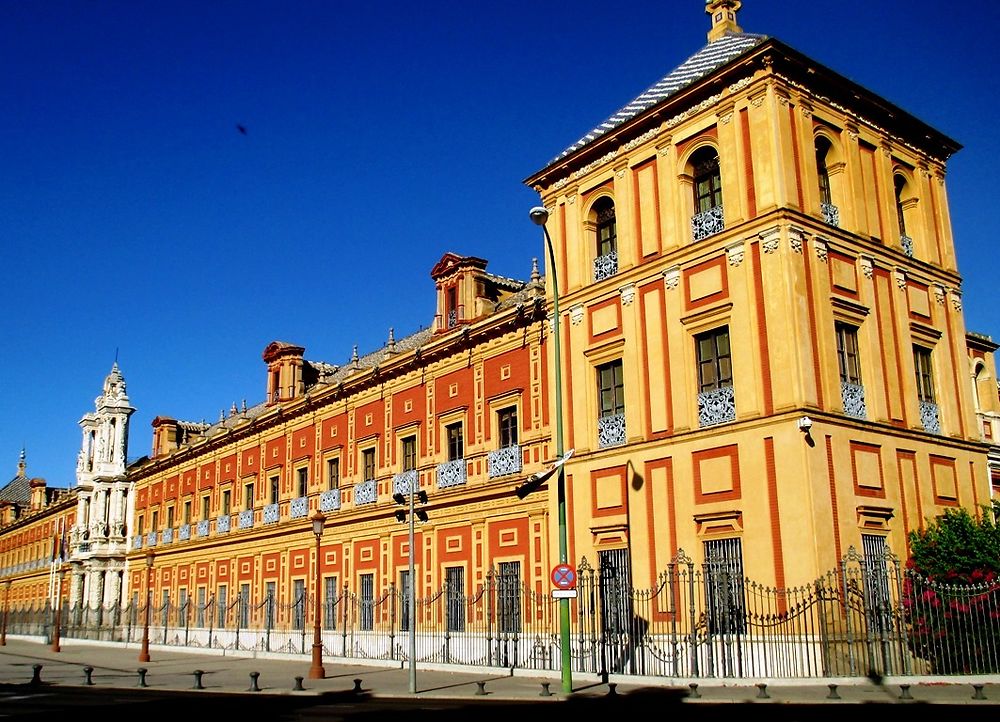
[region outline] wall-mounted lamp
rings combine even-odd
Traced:
[[[803,416],[798,420],[797,425],[800,431],[806,434],[810,432],[813,424],[812,420],[807,416]]]

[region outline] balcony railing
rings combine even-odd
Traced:
[[[326,512],[339,510],[341,507],[341,493],[340,489],[332,489],[322,493],[320,499],[320,507],[321,511]]]
[[[618,273],[618,260],[616,251],[611,252],[597,257],[593,261],[594,281],[600,281]]]
[[[736,416],[734,388],[730,386],[723,386],[715,389],[698,393],[698,403],[699,427],[707,427],[735,421]]]
[[[938,406],[935,402],[925,401],[920,401],[919,406],[921,422],[925,431],[936,434],[940,434],[941,432],[938,410]]]
[[[355,485],[354,490],[354,505],[371,504],[377,502],[377,483],[375,479],[370,479]]]
[[[178,530],[178,536],[180,541],[186,541],[190,539],[191,525],[189,524],[182,524]]]
[[[496,478],[520,472],[522,468],[522,454],[519,446],[515,444],[511,446],[506,447],[489,452],[488,459],[488,474],[489,478]]]
[[[157,531],[151,531],[147,533],[146,540],[146,546],[155,546],[157,543]]]
[[[821,203],[821,210],[824,222],[835,227],[839,227],[840,219],[839,212],[839,208],[831,203]]]
[[[254,512],[251,508],[250,510],[244,510],[239,513],[238,522],[238,529],[248,529],[254,527]]]
[[[308,516],[308,498],[304,496],[292,499],[290,505],[290,518],[300,518]]]
[[[276,523],[279,519],[279,507],[278,503],[275,503],[264,506],[263,510],[263,523],[266,524]]]
[[[143,535],[139,534],[134,537],[133,542],[132,549],[141,549],[143,545]]]
[[[412,489],[415,494],[419,488],[419,477],[418,473],[415,469],[401,472],[393,476],[393,494],[399,494],[408,495]]]
[[[205,519],[206,520],[200,520],[197,525],[197,535],[200,537],[208,537],[210,530],[210,524],[209,520]]]
[[[230,516],[226,514],[219,516],[216,520],[216,533],[229,533],[231,525],[230,520]]]
[[[162,533],[162,544],[168,544],[173,542],[173,528],[165,528]]]
[[[901,247],[905,255],[912,257],[914,253],[913,242],[912,238],[907,235],[903,234],[900,238]]]
[[[466,483],[466,463],[464,459],[459,459],[442,463],[437,466],[437,484],[438,488],[445,488],[463,485]]]
[[[598,419],[598,448],[606,448],[623,445],[626,441],[626,435],[625,418],[624,414],[616,414],[602,417]]]
[[[696,214],[691,219],[691,224],[693,240],[697,241],[708,237],[724,230],[723,206],[719,205]]]
[[[867,419],[865,399],[865,394],[863,385],[843,381],[841,382],[842,392],[842,401],[845,414],[858,419]]]

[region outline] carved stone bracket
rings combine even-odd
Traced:
[[[822,262],[827,262],[828,258],[828,244],[826,240],[818,236],[814,238],[813,243],[817,259]]]
[[[943,285],[937,284],[932,285],[935,300],[938,305],[943,305],[945,301],[945,298],[947,290]]]
[[[628,284],[620,289],[620,293],[623,305],[629,306],[634,300],[636,292],[636,288],[634,284]]]
[[[779,246],[780,236],[780,231],[779,227],[775,226],[757,233],[760,240],[765,254],[770,254],[776,252]]]
[[[962,300],[961,293],[956,289],[951,289],[949,294],[952,302],[952,305],[955,311],[962,311]]]
[[[789,229],[789,244],[791,249],[796,253],[802,254],[803,250],[803,243],[805,236],[805,232],[803,229],[796,226],[791,226]]]
[[[895,271],[895,276],[897,287],[901,290],[905,290],[907,283],[906,275],[904,270],[898,267]]]
[[[859,257],[859,264],[862,272],[865,278],[870,279],[873,277],[873,272],[874,262],[872,258],[863,255]]]
[[[578,325],[582,322],[584,315],[584,311],[583,306],[578,304],[572,307],[569,311],[570,320],[573,325]]]
[[[744,242],[741,240],[728,245],[725,250],[727,255],[729,265],[733,267],[738,267],[742,262],[744,258]]]
[[[665,285],[667,289],[675,289],[678,287],[680,278],[680,267],[676,265],[666,269],[663,273],[664,277]]]

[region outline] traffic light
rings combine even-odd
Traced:
[[[408,495],[401,492],[395,492],[392,497],[395,502],[402,506],[407,507],[409,503]],[[427,492],[421,489],[414,493],[414,503],[425,504],[428,502]],[[417,519],[425,523],[428,519],[427,511],[421,509],[415,509],[414,513]],[[406,522],[407,518],[406,511],[402,510],[395,511],[395,518],[401,523]]]

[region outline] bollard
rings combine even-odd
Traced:
[[[260,691],[258,684],[259,672],[255,672],[257,671],[249,673],[249,675],[251,682],[250,686],[247,691],[255,692]]]
[[[983,692],[984,684],[973,684],[974,692],[972,699],[983,700],[987,699]]]
[[[830,691],[826,698],[831,699],[841,699],[841,698],[837,691],[837,684],[829,684],[828,686]]]
[[[204,671],[199,669],[195,669],[193,673],[195,680],[194,689],[204,689],[202,682],[202,678]]]
[[[33,664],[33,675],[30,684],[37,685],[41,683],[40,675],[43,665],[39,664]]]
[[[608,688],[607,696],[616,696],[617,694],[616,688],[618,684],[614,683],[608,683]]]
[[[89,686],[95,684],[92,680],[93,667],[89,666],[84,666],[83,671],[85,676],[85,680],[84,684]]]
[[[698,690],[698,683],[690,683],[689,685],[690,691],[688,696],[692,698],[700,698],[701,696]]]
[[[906,684],[907,685],[900,685],[901,692],[898,699],[913,699],[913,698],[909,691],[910,685]]]
[[[476,681],[477,689],[474,695],[486,695],[485,687],[486,681]]]
[[[553,696],[549,689],[550,683],[546,682],[541,683],[542,690],[539,695],[544,697]]]
[[[757,698],[770,698],[766,690],[767,685],[764,683],[757,683],[758,691]]]
[[[355,678],[353,681],[354,685],[353,692],[356,693],[362,693],[362,680],[359,678]]]
[[[137,668],[138,678],[138,687],[147,687],[146,678],[147,668]]]
[[[293,687],[293,691],[302,691],[305,689],[302,684],[303,680],[303,677],[299,676],[294,677],[295,681],[295,685]]]

